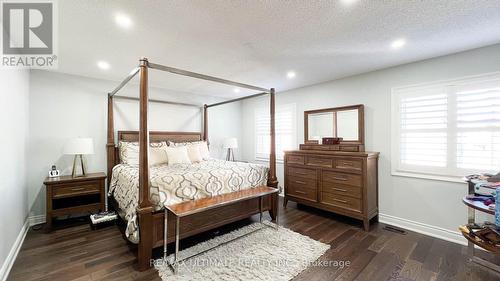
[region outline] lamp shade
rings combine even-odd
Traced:
[[[93,154],[94,152],[93,138],[75,138],[71,139],[65,144],[64,149],[64,154],[72,155],[83,154]]]
[[[223,144],[223,148],[230,148],[235,149],[233,148],[238,148],[238,143],[237,138],[229,138],[225,139]]]

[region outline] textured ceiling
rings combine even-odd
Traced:
[[[190,1],[135,1],[65,0],[59,2],[59,72],[119,81],[127,75],[141,56],[147,56],[153,62],[269,88],[274,86],[278,92],[373,70],[493,44],[500,42],[500,1],[467,0],[384,0],[359,0],[347,6],[341,1],[210,1],[206,0]],[[193,79],[182,78],[152,70],[150,85],[173,90],[231,98],[247,94],[247,92],[234,93],[232,87],[218,85]],[[115,13],[124,13],[131,17],[133,24],[127,31],[114,24]],[[400,50],[391,50],[390,45],[391,41],[398,38],[405,38],[408,44]],[[99,59],[111,63],[111,69],[104,71],[97,68],[96,63]],[[286,74],[289,69],[298,73],[294,80],[286,80]]]

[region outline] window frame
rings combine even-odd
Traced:
[[[493,72],[484,74],[469,76],[426,83],[417,84],[391,88],[391,175],[455,182],[464,182],[463,177],[468,174],[480,172],[499,172],[490,170],[480,170],[457,168],[456,152],[457,148],[456,136],[462,130],[456,126],[456,98],[460,88],[469,87],[473,84],[497,81],[500,83],[500,72]],[[447,134],[447,149],[446,166],[443,168],[405,165],[401,163],[401,117],[400,104],[402,96],[412,96],[424,95],[431,90],[441,89],[448,96],[447,109],[447,114],[448,124],[445,130]]]

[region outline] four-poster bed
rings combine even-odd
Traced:
[[[148,155],[149,144],[153,142],[187,142],[208,141],[208,109],[220,105],[269,94],[270,100],[270,147],[269,168],[265,185],[277,189],[275,142],[275,90],[263,88],[206,75],[178,69],[148,62],[147,58],[141,58],[139,64],[108,96],[107,155],[108,186],[110,185],[113,168],[120,163],[120,157],[115,136],[113,116],[114,98],[134,99],[139,101],[140,112],[139,131],[119,131],[117,135],[117,141],[138,142],[139,147],[138,166],[138,201],[136,212],[140,237],[138,244],[138,258],[139,270],[145,270],[150,267],[153,248],[163,246],[165,216],[163,211],[156,210],[151,200],[150,185],[150,171]],[[148,124],[148,103],[153,102],[200,107],[198,105],[148,99],[148,72],[150,68],[171,73],[238,87],[258,91],[258,94],[203,106],[203,132],[169,132],[149,131]],[[272,219],[276,220],[277,210],[277,192],[262,197],[254,198],[216,208],[211,208],[204,212],[191,215],[184,220],[178,236],[183,238],[249,217],[263,211],[269,211]],[[140,74],[140,94],[139,98],[115,96],[136,74]],[[168,214],[168,242],[174,242],[175,219]],[[111,196],[110,201],[116,207],[116,201]]]

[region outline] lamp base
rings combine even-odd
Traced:
[[[232,148],[228,148],[227,151],[226,157],[226,161],[234,161],[232,162],[236,161],[234,159],[234,152]]]
[[[82,177],[86,176],[86,168],[84,158],[85,157],[81,154],[76,154],[74,157],[72,172],[72,176],[73,178]],[[77,162],[77,158],[80,158],[80,163],[82,171],[82,173],[81,175],[77,175],[76,170]]]

